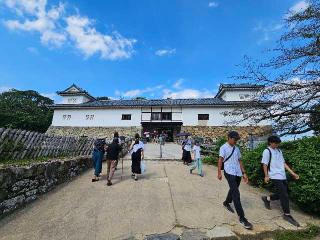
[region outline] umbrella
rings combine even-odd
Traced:
[[[144,132],[144,135],[151,133],[149,132]]]
[[[185,136],[189,136],[192,134],[184,132],[182,133],[178,133],[176,136],[178,137]]]

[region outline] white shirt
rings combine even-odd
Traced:
[[[138,150],[138,149],[142,148],[140,149],[144,150],[144,143],[141,141],[139,141],[139,144],[135,144],[133,145],[131,153],[133,152],[137,152]]]
[[[201,155],[201,153],[200,155],[201,150],[200,146],[195,145],[193,148],[193,150],[195,154],[195,159],[200,159]]]
[[[192,144],[190,139],[187,139],[184,146],[184,150],[189,151],[191,151],[191,146]]]
[[[235,148],[235,149],[231,157],[225,162],[224,163],[224,171],[229,174],[231,175],[238,176],[242,177],[242,172],[240,166],[239,160],[241,159],[241,155],[240,150],[236,145]],[[224,160],[222,161],[224,161],[231,155],[233,148],[229,143],[226,143],[220,147],[219,156],[223,158]]]
[[[282,153],[280,149],[276,148],[276,149],[269,147],[269,148],[271,152],[271,161],[269,175],[270,179],[284,180],[286,179],[285,166],[285,161]],[[262,159],[261,163],[268,165],[269,164],[270,156],[270,152],[266,148],[263,152]]]

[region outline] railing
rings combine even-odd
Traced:
[[[19,159],[33,159],[43,157],[50,157],[73,156],[87,155],[91,153],[92,147],[94,142],[94,138],[81,137],[59,136],[47,135],[47,134],[23,130],[0,128],[0,160],[8,159],[12,160]]]

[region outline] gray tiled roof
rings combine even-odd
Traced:
[[[200,98],[196,99],[166,99],[136,100],[112,100],[100,101],[96,100],[80,104],[57,104],[53,107],[66,107],[70,108],[74,107],[76,108],[81,107],[97,108],[102,107],[132,107],[155,106],[195,106],[204,105],[202,106],[219,105],[231,105],[240,104],[240,102],[235,102],[225,101],[219,98]]]
[[[222,93],[227,89],[233,90],[240,89],[260,89],[264,87],[264,85],[255,84],[245,83],[241,83],[239,84],[220,84],[219,89],[216,95],[216,97],[221,97]]]

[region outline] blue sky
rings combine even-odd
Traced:
[[[230,78],[241,70],[235,65],[240,64],[245,55],[261,60],[265,57],[263,51],[274,46],[278,36],[284,31],[283,20],[288,11],[298,11],[308,6],[304,0],[244,0],[240,1],[230,0],[110,0],[106,1],[98,0],[0,0],[0,92],[12,88],[23,90],[32,89],[57,100],[55,92],[66,88],[73,83],[85,89],[94,96],[102,96],[130,98],[140,96],[151,98],[161,98],[212,97],[216,93],[219,83],[230,83],[234,81]]]

